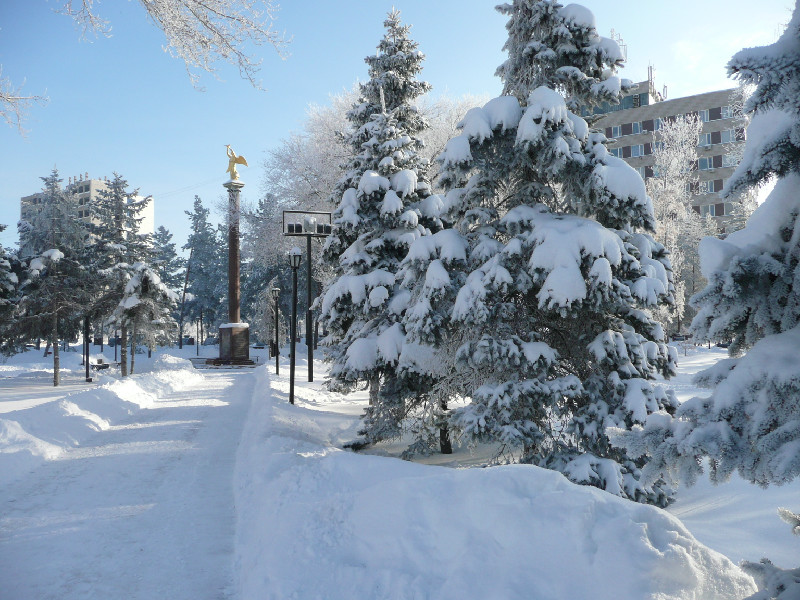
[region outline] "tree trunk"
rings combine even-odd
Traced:
[[[45,359],[50,351],[51,341],[49,338],[46,343],[44,354]],[[41,349],[39,348],[38,348],[36,349]]]
[[[380,377],[376,376],[370,379],[369,386],[369,405],[373,405],[377,402],[379,389],[380,387],[379,378]]]
[[[120,353],[121,373],[122,377],[126,377],[128,375],[127,358],[127,325],[123,324],[120,329],[121,329],[121,333],[119,343],[120,349]]]
[[[52,324],[51,341],[53,348],[53,384],[55,388],[60,385],[60,358],[58,342],[58,318],[57,313],[54,313],[52,319]]]
[[[447,405],[446,401],[442,400],[440,406],[443,411],[443,420],[439,430],[440,436],[440,450],[442,454],[452,454],[452,445],[449,434],[449,430],[446,417]]]
[[[130,352],[130,367],[129,374],[134,374],[136,343],[136,326],[134,322],[131,329]]]

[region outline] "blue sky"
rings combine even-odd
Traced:
[[[266,92],[255,89],[232,68],[220,66],[219,79],[203,74],[204,92],[193,89],[182,62],[163,52],[163,34],[149,22],[139,2],[116,0],[96,3],[97,12],[112,24],[112,36],[80,40],[80,33],[69,18],[54,12],[62,0],[1,0],[0,5],[0,61],[4,74],[30,94],[47,94],[50,103],[32,108],[25,138],[9,127],[0,127],[0,222],[10,227],[0,235],[0,245],[15,244],[20,197],[40,190],[42,178],[56,166],[64,179],[87,172],[94,178],[120,173],[143,194],[155,196],[156,224],[170,228],[179,244],[184,243],[189,225],[183,212],[190,209],[196,193],[210,206],[223,196],[227,162],[224,145],[229,144],[251,164],[241,170],[245,199],[256,201],[261,191],[263,157],[290,131],[300,129],[308,103],[321,103],[366,76],[365,56],[374,52],[383,31],[382,23],[393,2],[285,0],[275,26],[293,38],[284,61],[268,46],[254,49],[264,60],[261,76]],[[733,86],[724,73],[726,61],[740,48],[773,42],[788,22],[793,4],[790,0],[719,0],[656,2],[652,0],[583,0],[596,16],[598,32],[608,37],[612,27],[628,45],[628,64],[622,75],[636,81],[646,79],[648,63],[655,66],[657,86],[667,85],[670,99]],[[427,57],[422,77],[433,85],[433,95],[498,94],[501,88],[493,73],[504,58],[505,19],[494,10],[495,0],[394,0],[404,22],[413,25],[411,34]]]

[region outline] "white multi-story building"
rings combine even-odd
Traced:
[[[605,104],[593,110],[593,114],[602,116],[593,124],[610,139],[609,151],[623,159],[638,171],[644,179],[653,176],[653,162],[654,134],[665,119],[686,114],[697,114],[704,125],[698,141],[696,167],[697,177],[692,186],[692,207],[699,215],[713,215],[724,232],[724,226],[733,208],[733,203],[721,201],[719,193],[737,165],[745,138],[745,130],[740,118],[733,113],[732,98],[736,89],[715,91],[667,101],[655,90],[652,79],[636,85],[617,106]]]
[[[107,189],[107,178],[101,179],[90,179],[88,173],[74,177],[69,177],[66,190],[75,195],[77,202],[76,218],[89,223],[91,216],[90,207],[101,191]],[[32,222],[36,213],[40,211],[44,196],[41,192],[20,198],[20,215],[22,221]],[[154,201],[151,195],[145,198],[136,195],[135,200],[147,199],[143,211],[139,214],[142,219],[139,233],[150,234],[155,232]],[[25,236],[21,233],[20,246],[20,252],[22,256],[27,256]]]

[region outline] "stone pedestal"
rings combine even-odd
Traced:
[[[231,323],[221,325],[219,331],[219,358],[207,360],[207,364],[220,365],[251,365],[255,364],[249,357],[249,326],[245,323]]]

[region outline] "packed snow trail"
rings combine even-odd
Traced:
[[[233,473],[239,439],[253,393],[252,371],[206,372],[205,380],[159,399],[153,409],[137,411],[128,421],[93,435],[92,439],[0,490],[0,600],[12,600],[89,598],[99,600],[216,599],[235,597],[233,562],[236,515],[233,498]]]

